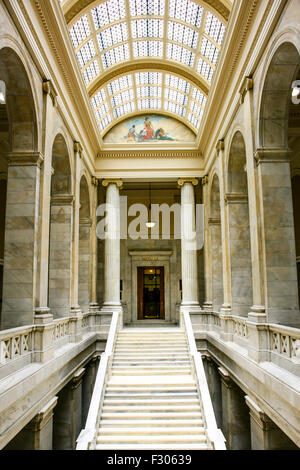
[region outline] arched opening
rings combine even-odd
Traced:
[[[252,279],[251,256],[248,192],[245,143],[242,135],[239,131],[235,133],[232,141],[229,155],[227,188],[228,188],[227,198],[229,221],[230,254],[231,256],[231,284],[232,306],[232,314],[240,316],[247,316],[250,310],[253,301],[252,288]]]
[[[214,311],[219,311],[223,303],[223,278],[222,255],[222,246],[221,223],[220,200],[220,195],[219,180],[217,175],[214,175],[211,191],[210,200],[210,214],[209,223],[210,235],[212,271],[212,302]]]
[[[35,235],[37,219],[37,208],[39,197],[39,185],[37,185],[40,169],[40,158],[37,152],[37,131],[34,104],[30,83],[22,61],[13,49],[7,47],[0,49],[0,76],[1,88],[0,111],[0,311],[1,327],[5,329],[33,323],[34,295],[35,246],[37,242]]]
[[[269,321],[295,326],[300,325],[298,283],[297,269],[300,254],[299,213],[299,178],[298,174],[300,145],[299,138],[300,119],[298,106],[292,103],[292,85],[295,80],[299,80],[300,56],[296,48],[292,43],[287,42],[280,45],[272,58],[265,81],[262,97],[260,120],[260,149],[258,157],[258,170],[261,182],[263,201],[266,262],[267,299],[266,301]]]
[[[91,281],[90,276],[90,261],[91,241],[90,232],[91,228],[90,207],[90,202],[88,185],[85,176],[82,176],[80,184],[80,201],[79,224],[79,262],[78,285],[78,302],[83,313],[87,312],[89,310]]]
[[[64,137],[59,133],[54,140],[52,155],[52,164],[53,172],[51,182],[51,200],[50,223],[49,271],[49,306],[54,318],[68,316],[70,311],[71,273],[71,259],[72,227],[73,197],[71,194],[71,173],[68,150]]]

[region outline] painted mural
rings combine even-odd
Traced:
[[[155,143],[188,142],[195,142],[195,134],[186,126],[177,120],[167,116],[157,115],[141,115],[136,117],[125,120],[113,127],[104,137],[103,141],[105,144],[138,143]]]

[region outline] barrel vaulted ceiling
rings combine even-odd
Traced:
[[[70,36],[81,73],[88,92],[101,137],[114,125],[124,119],[140,113],[157,113],[171,116],[183,122],[197,134],[200,126],[209,91],[225,34],[231,0],[209,0],[205,1],[177,0],[76,0],[61,0],[61,6],[67,22]]]

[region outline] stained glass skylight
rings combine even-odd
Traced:
[[[225,20],[217,13],[209,9],[209,5],[201,0],[194,1],[190,0],[110,0],[102,2],[93,2],[93,8],[85,8],[83,15],[77,14],[69,25],[70,36],[81,73],[91,98],[91,103],[101,133],[106,131],[107,127],[122,116],[141,110],[150,109],[181,117],[195,131],[199,129],[210,86],[218,60],[226,29]],[[149,69],[135,67],[135,71],[126,74],[118,72],[118,64],[132,64],[149,60]],[[165,65],[159,70],[162,63],[170,65],[169,71],[172,67],[175,73],[168,73]],[[196,79],[185,79],[186,72]],[[106,74],[110,76],[105,83],[104,78]],[[115,74],[115,78],[111,80],[111,74]]]

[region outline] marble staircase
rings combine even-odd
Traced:
[[[205,450],[210,448],[207,437],[202,411],[202,406],[193,370],[187,342],[183,329],[176,327],[162,328],[158,327],[148,328],[123,328],[118,332],[109,375],[106,385],[95,446],[96,449],[194,449]]]

